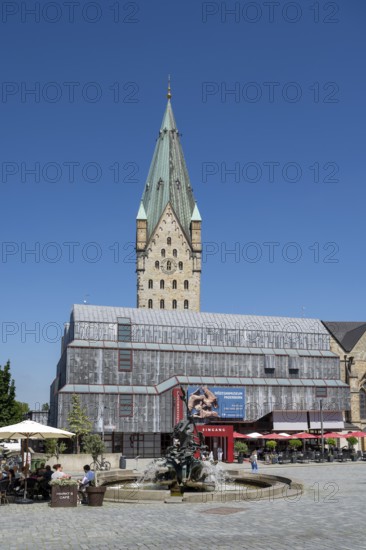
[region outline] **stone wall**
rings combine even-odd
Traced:
[[[149,308],[149,300],[152,300],[152,309],[161,309],[161,300],[164,300],[164,309],[173,310],[173,300],[177,301],[175,309],[183,310],[185,301],[188,301],[188,309],[194,311],[200,311],[200,287],[201,265],[201,253],[192,251],[191,246],[178,221],[170,205],[168,204],[155,231],[145,249],[137,253],[137,280],[138,308]],[[180,261],[184,265],[180,270]],[[185,280],[189,287],[185,289]],[[168,239],[171,239],[171,244],[168,244]],[[142,246],[140,241],[140,251]],[[160,288],[163,283],[164,288]]]

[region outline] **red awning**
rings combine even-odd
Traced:
[[[362,437],[366,437],[366,432],[360,431],[355,431],[357,432],[352,432],[345,434],[340,434],[339,437],[347,438],[351,437],[355,437],[357,438]]]
[[[234,439],[241,439],[239,438],[251,439],[248,435],[242,434],[234,431],[233,435]]]

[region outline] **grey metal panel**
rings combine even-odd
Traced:
[[[189,379],[189,383],[192,384],[202,384],[202,378],[200,377],[194,376],[190,376]]]
[[[326,386],[326,384],[324,380],[320,379],[316,380],[314,380],[315,386]]]
[[[157,385],[157,390],[160,394],[161,393],[168,390],[168,389],[172,388],[177,385],[177,381],[174,377],[170,379]]]
[[[278,386],[279,385],[287,386],[292,384],[291,383],[290,379],[278,378],[277,379]]]
[[[228,381],[226,377],[215,377],[215,383],[218,384],[222,384],[227,385],[228,383]]]
[[[244,385],[253,385],[254,383],[252,378],[246,378],[240,377],[239,379],[241,384]]]
[[[106,385],[105,388],[105,392],[108,393],[118,393],[118,386],[114,386]]]
[[[267,380],[264,378],[253,378],[254,384],[263,385],[267,385]],[[273,381],[276,379],[271,379],[269,380]]]
[[[177,380],[178,378],[179,383],[186,384],[188,383],[188,377],[186,376],[177,375]]]
[[[337,380],[334,380],[328,379],[326,380],[325,381],[326,385],[329,386],[337,386],[338,384],[337,385]]]
[[[239,380],[240,380],[239,378],[229,377],[227,379],[229,384],[236,385],[240,384]]]
[[[285,355],[287,354],[285,349],[279,348],[275,348],[274,351],[275,355]]]

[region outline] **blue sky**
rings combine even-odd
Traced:
[[[167,75],[171,73],[173,97],[172,102],[194,191],[203,217],[204,260],[201,310],[247,314],[314,317],[326,320],[365,320],[364,160],[365,134],[365,4],[362,0],[330,2],[253,2],[145,1],[132,2],[83,2],[67,7],[61,2],[41,2],[38,14],[26,13],[19,2],[3,3],[0,38],[1,52],[1,219],[2,223],[0,281],[2,331],[0,365],[11,359],[19,399],[37,407],[48,399],[60,350],[60,330],[75,303],[128,306],[136,305],[136,282],[132,250],[135,234],[135,218],[166,102]]]

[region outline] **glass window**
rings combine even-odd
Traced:
[[[177,257],[177,250],[175,249],[173,249],[173,257]]]
[[[149,289],[153,289],[153,280],[150,279],[148,283],[148,287]]]
[[[131,341],[131,324],[118,324],[118,341]]]
[[[171,245],[171,239],[169,236],[167,239],[167,245]]]
[[[175,300],[173,300],[172,305],[172,309],[177,309],[177,301]]]
[[[316,387],[315,390],[315,397],[318,398],[323,398],[327,397],[327,387]]]
[[[183,270],[183,262],[179,262],[178,266],[179,268],[179,270]]]
[[[148,308],[151,309],[153,308],[153,303],[152,299],[149,299],[148,302]]]
[[[121,371],[131,371],[132,369],[132,351],[130,350],[121,349],[120,351],[119,349],[119,357],[118,370]]]
[[[165,285],[164,280],[160,280],[160,289],[164,289]]]
[[[185,300],[184,303],[184,309],[189,309],[189,304],[188,300]]]
[[[166,264],[166,267],[167,271],[171,271],[172,267],[171,262],[169,259]]]
[[[172,287],[175,291],[177,288],[177,281],[175,280],[174,279],[172,283]]]
[[[159,261],[156,261],[155,264],[155,268],[158,269],[159,269],[159,264],[160,266]]]
[[[165,307],[165,303],[163,299],[161,299],[160,302],[160,309],[164,309]]]
[[[184,289],[188,290],[189,288],[189,282],[190,281],[186,280],[184,282]]]
[[[161,255],[164,259],[166,254],[165,249],[163,249],[162,248],[161,253]]]
[[[120,417],[129,417],[133,416],[133,395],[129,394],[125,394],[127,395],[120,395]]]

